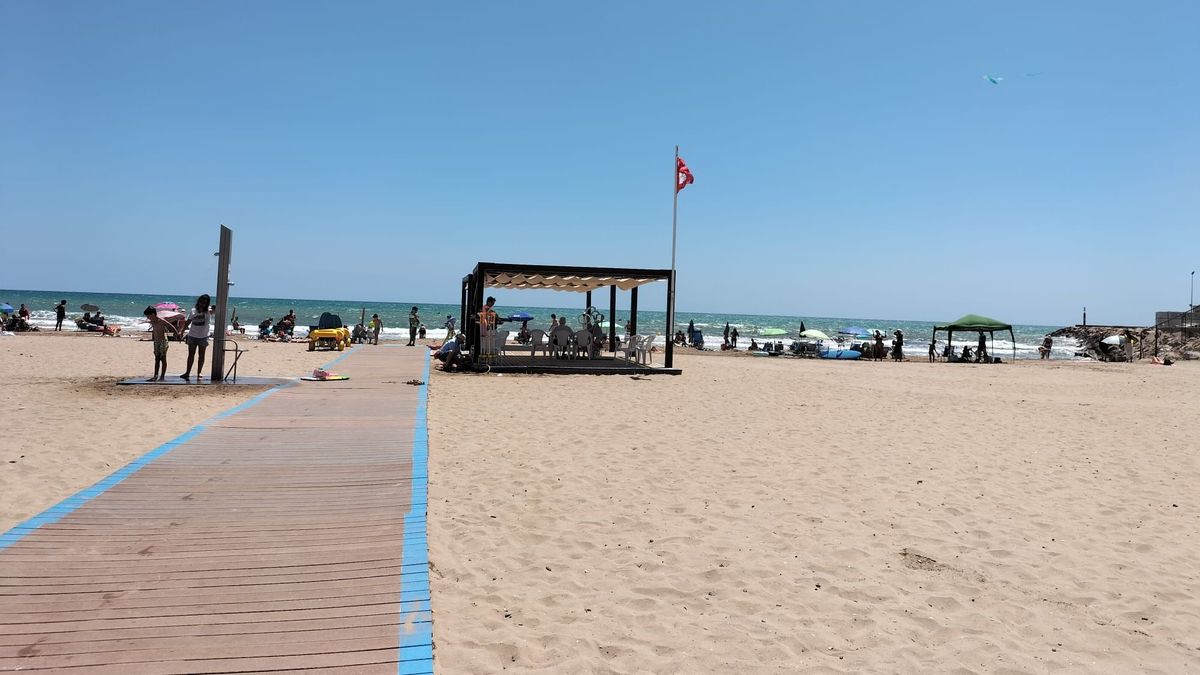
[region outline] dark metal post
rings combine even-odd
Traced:
[[[609,338],[610,349],[615,354],[617,350],[616,339],[616,319],[617,287],[615,284],[610,287],[610,304],[609,321],[610,325]]]
[[[675,273],[673,269],[668,279],[667,290],[667,319],[666,334],[667,338],[665,352],[664,366],[667,368],[673,368],[673,350],[674,342],[673,340],[674,330],[673,322],[675,313],[674,310],[674,293]]]
[[[592,307],[592,292],[587,290],[585,297],[585,311]]]
[[[216,312],[215,317],[213,348],[211,363],[212,368],[210,382],[214,383],[223,382],[224,378],[224,352],[226,317],[229,289],[229,269],[231,256],[232,230],[221,224],[218,256]]]
[[[631,291],[631,295],[630,310],[631,314],[630,323],[630,334],[636,334],[637,332],[638,292],[639,288],[635,286]]]
[[[482,308],[484,299],[483,294],[484,288],[483,279],[486,274],[482,273],[472,275],[471,280],[470,303],[467,317],[470,328],[468,335],[468,342],[471,346],[471,352],[473,360],[477,360],[479,356],[482,337],[481,333],[482,327],[479,321],[479,313]]]
[[[467,278],[464,278],[461,282],[461,300],[460,311],[459,330],[465,332],[467,329],[467,313],[468,291],[469,282]]]

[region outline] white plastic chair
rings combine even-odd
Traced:
[[[552,330],[549,336],[549,347],[550,355],[556,357],[566,354],[567,349],[571,332],[569,328],[560,326]]]
[[[549,346],[547,342],[545,332],[540,329],[535,329],[530,331],[530,338],[531,356],[536,356],[538,350],[541,349],[544,355],[549,355]]]
[[[495,356],[495,344],[493,332],[488,330],[481,325],[480,328],[479,355],[481,358]]]
[[[652,362],[652,349],[656,338],[656,334],[643,335],[638,345],[637,352],[637,358],[638,362],[648,365]]]
[[[625,343],[620,347],[619,351],[623,353],[626,359],[631,359],[636,358],[637,352],[643,336],[635,335],[628,335]]]
[[[591,354],[592,336],[590,332],[585,328],[575,332],[576,348],[576,354],[590,359]]]
[[[503,355],[504,350],[510,331],[506,330],[502,331],[497,331],[492,334],[493,340],[492,354]]]

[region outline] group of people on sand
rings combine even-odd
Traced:
[[[293,308],[286,315],[277,322],[274,321],[273,317],[268,317],[258,324],[259,331],[258,340],[271,341],[290,342],[293,338],[297,317]]]
[[[74,321],[79,330],[98,333],[102,335],[113,336],[119,335],[121,331],[121,326],[107,324],[102,312],[97,308],[94,312],[85,311],[82,317],[77,317]],[[31,312],[26,304],[21,303],[18,310],[10,315],[6,314],[0,315],[0,330],[11,332],[37,332],[42,330],[31,322]],[[54,332],[61,332],[67,316],[67,301],[63,299],[53,307],[55,318]]]
[[[30,321],[31,316],[29,310],[25,304],[20,304],[19,309],[10,315],[6,313],[0,316],[0,330],[16,333],[17,332],[28,332],[39,331],[38,327],[31,324]],[[6,306],[7,310],[11,310],[11,306]]]
[[[728,321],[725,325],[723,333],[723,342],[721,347],[721,351],[727,351],[736,350],[739,337],[739,333],[736,326],[732,327]]]
[[[213,322],[213,308],[209,294],[203,294],[198,297],[194,306],[187,314],[183,323],[187,332],[185,336],[188,353],[185,372],[178,377],[190,381],[193,365],[196,364],[196,379],[201,380],[205,361],[206,352]],[[178,337],[183,333],[176,325],[158,316],[156,307],[149,306],[142,312],[149,323],[152,336],[154,363],[154,376],[147,381],[164,381],[166,376],[168,351],[169,347],[168,330]]]
[[[352,332],[352,342],[378,345],[381,334],[385,323],[378,313],[374,313],[370,321],[364,326],[361,322],[355,326]],[[406,346],[415,346],[418,339],[425,339],[427,330],[419,315],[419,307],[413,306],[408,315],[407,320],[409,331],[409,340]],[[454,321],[451,316],[447,315],[446,327],[448,336],[453,334]]]

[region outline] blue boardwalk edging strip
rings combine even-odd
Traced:
[[[431,357],[426,349],[422,383],[419,388],[414,427],[411,464],[412,468],[410,505],[405,516],[404,543],[401,568],[421,565],[427,574],[402,576],[401,587],[398,675],[413,675],[433,673],[432,632],[429,577],[428,573],[428,544],[426,535],[427,495],[428,432],[427,425],[428,387]]]
[[[0,535],[0,551],[7,549],[38,528],[55,523],[118,484],[151,462],[190,440],[210,424],[253,406],[272,393],[287,385],[273,387],[244,402],[219,413],[189,430],[143,455],[90,487],[80,491],[31,518],[19,523]],[[322,368],[327,368],[345,358],[359,348],[354,346]]]
[[[252,406],[282,387],[278,386],[269,389],[240,404],[218,414],[196,426],[186,432],[148,452],[90,487],[80,491],[41,513],[13,527],[0,536],[0,551],[4,550],[39,528],[57,522],[121,482],[155,460],[188,441],[202,431],[209,424]]]

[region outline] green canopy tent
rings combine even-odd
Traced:
[[[1013,346],[1013,361],[1016,357],[1015,337],[1011,325],[991,318],[973,314],[968,314],[951,323],[941,326],[935,326],[933,334],[932,341],[936,341],[936,336],[939,331],[947,331],[947,344],[952,343],[953,332],[986,332],[991,336],[993,349],[989,349],[989,354],[994,354],[994,333],[998,331],[1008,331],[1010,335],[1010,340]]]

